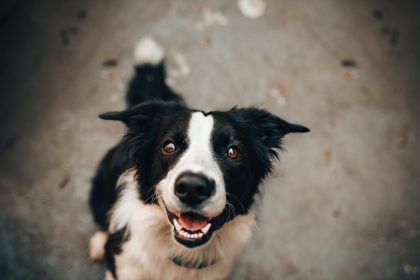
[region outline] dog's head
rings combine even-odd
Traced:
[[[166,211],[169,221],[173,225],[175,240],[187,247],[194,247],[204,244],[210,240],[213,232],[237,215],[246,214],[251,207],[260,182],[270,173],[273,160],[277,158],[276,149],[281,149],[282,137],[288,133],[309,131],[306,127],[289,123],[266,111],[254,108],[234,109],[226,112],[217,111],[208,113],[188,109],[176,103],[160,102],[148,102],[124,111],[106,113],[99,116],[103,119],[124,121],[128,128],[124,139],[129,155],[138,171],[141,199],[146,203],[159,203]]]

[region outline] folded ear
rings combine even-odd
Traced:
[[[275,148],[281,148],[281,140],[283,136],[289,133],[302,133],[311,131],[306,127],[301,125],[295,124],[290,123],[264,110],[259,109],[250,107],[250,108],[232,109],[231,112],[234,116],[236,120],[246,126],[254,128],[260,141],[264,144],[270,149]],[[276,153],[271,150],[270,153],[276,156]]]
[[[177,103],[171,102],[151,101],[153,102],[148,102],[132,107],[128,110],[120,111],[107,112],[99,115],[98,117],[104,120],[108,120],[121,121],[128,125],[133,122],[138,123],[144,121],[153,120],[159,116],[164,116],[184,108],[183,106]]]
[[[113,112],[109,112],[103,113],[98,116],[100,119],[107,120],[111,120],[122,121],[124,122],[127,118],[128,111],[111,111]]]

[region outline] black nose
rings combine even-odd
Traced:
[[[182,202],[188,205],[192,206],[197,205],[207,199],[213,194],[215,190],[215,186],[214,181],[209,179],[203,175],[199,174],[189,173],[182,173],[177,179],[175,183],[175,193]]]

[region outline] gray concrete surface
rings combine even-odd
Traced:
[[[123,92],[126,81],[130,78],[132,61],[131,52],[135,41],[143,35],[153,35],[169,52],[168,62],[176,89],[182,92],[192,106],[206,110],[228,108],[234,105],[258,105],[295,122],[305,124],[313,130],[310,134],[286,136],[287,152],[282,154],[273,177],[264,184],[259,219],[259,226],[252,243],[236,265],[230,279],[420,279],[420,162],[419,158],[420,52],[420,5],[414,1],[315,1],[269,0],[265,15],[255,20],[243,17],[234,1],[141,1],[133,0],[19,1],[15,10],[0,26],[0,192],[0,279],[102,279],[102,265],[91,263],[87,257],[87,241],[95,229],[87,207],[87,195],[94,168],[105,151],[117,141],[124,130],[120,124],[102,122],[95,117],[101,112],[123,108]],[[221,12],[228,24],[203,24],[205,8]],[[177,71],[176,54],[183,54],[191,71]],[[108,59],[118,59],[117,67],[105,69],[101,64]],[[278,90],[274,97],[270,93],[274,87]]]

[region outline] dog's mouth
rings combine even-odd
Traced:
[[[214,218],[209,218],[195,213],[189,212],[175,214],[167,210],[168,219],[173,226],[174,230],[174,238],[181,244],[189,248],[193,248],[202,245],[206,243],[211,239],[212,235],[215,230],[220,229],[227,220],[226,212],[224,211],[218,216]]]

